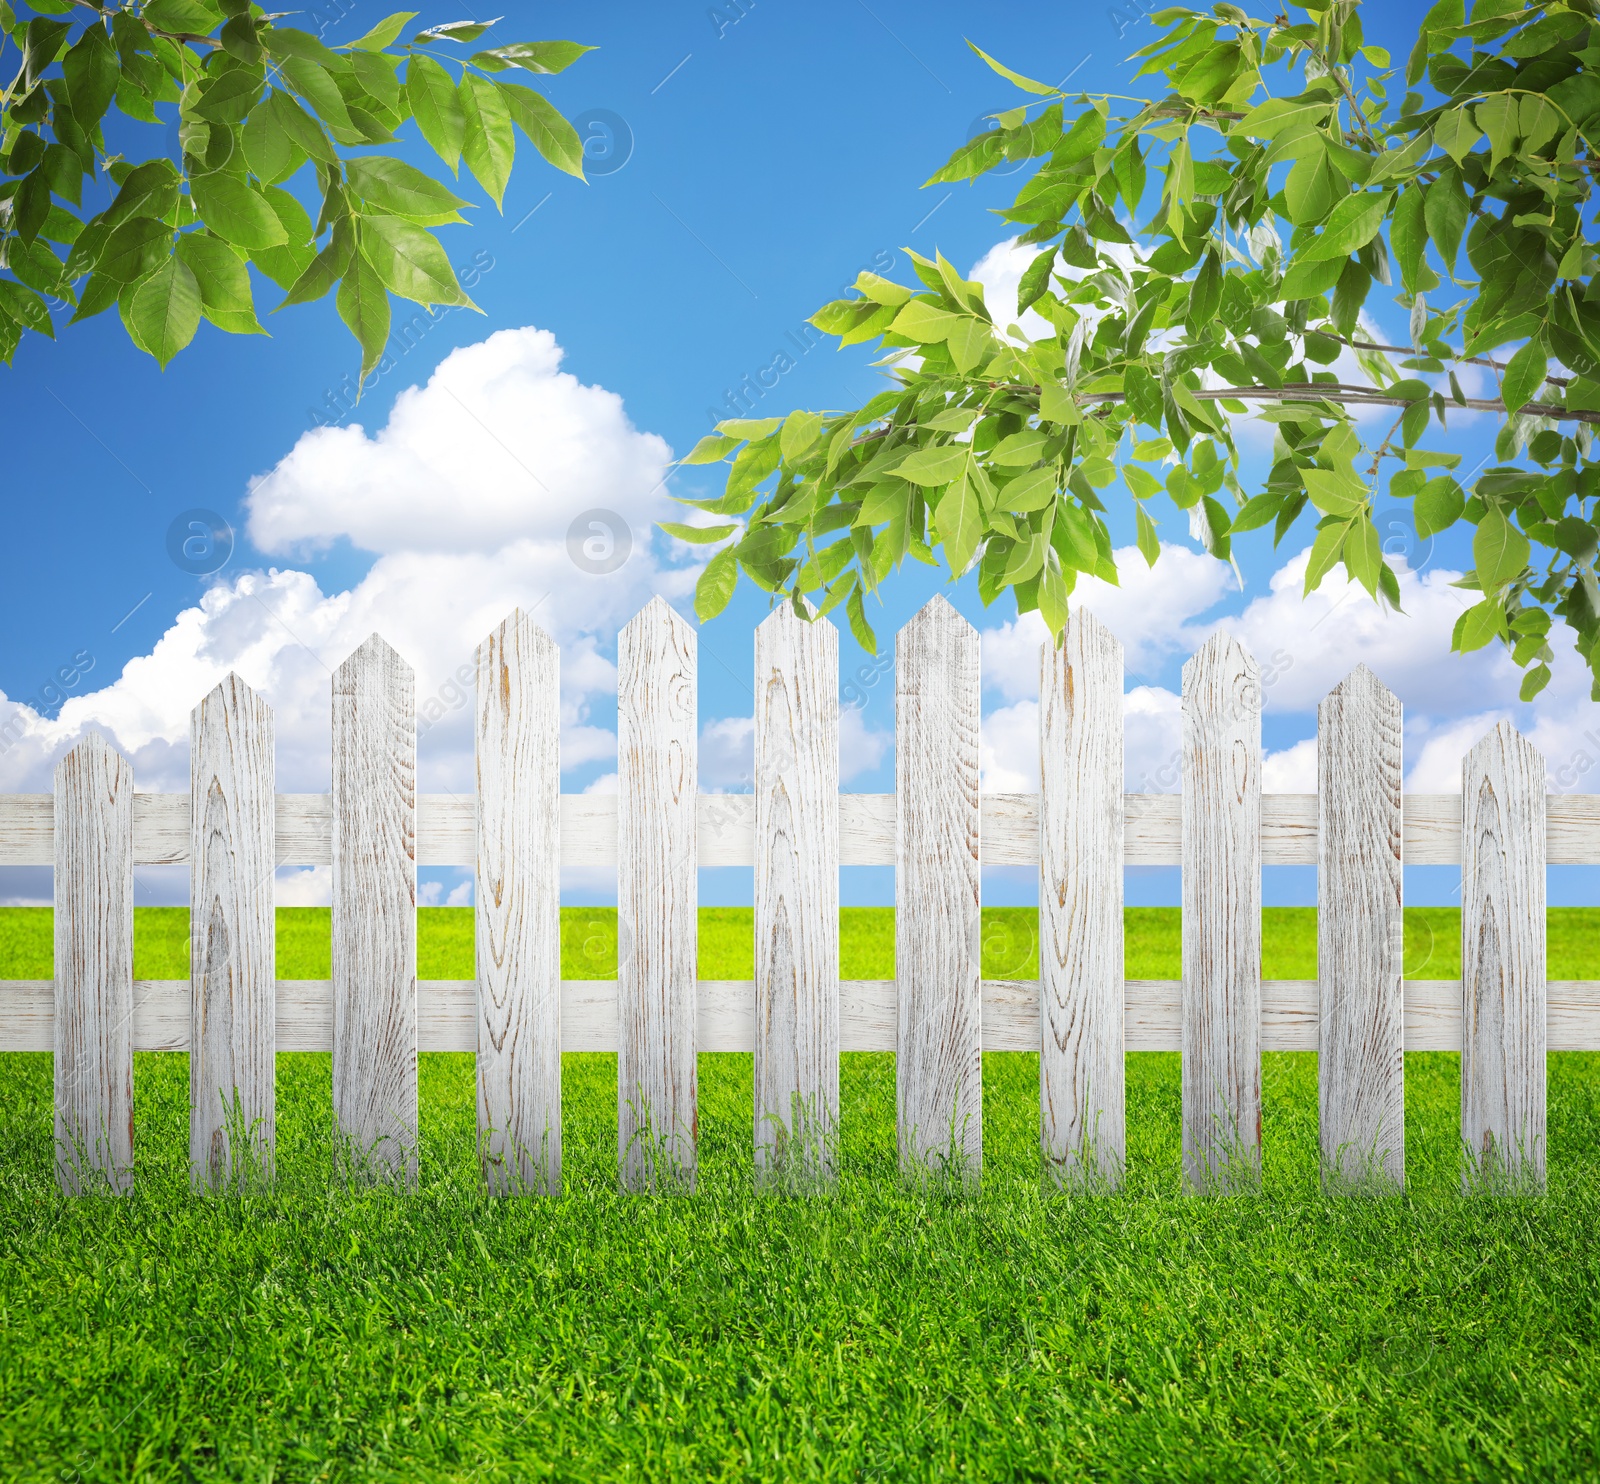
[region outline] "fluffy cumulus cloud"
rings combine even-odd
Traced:
[[[615,669],[601,650],[653,591],[680,598],[694,573],[662,562],[651,544],[651,524],[672,509],[663,486],[672,452],[661,438],[632,426],[617,395],[560,371],[561,349],[545,330],[502,331],[448,356],[425,385],[402,392],[383,428],[322,428],[305,434],[278,465],[252,482],[246,501],[248,534],[262,551],[291,558],[342,542],[377,555],[366,575],[345,591],[325,591],[310,573],[291,566],[239,573],[178,615],[150,653],[134,659],[102,689],[69,699],[52,720],[16,703],[0,702],[0,788],[43,791],[55,759],[90,728],[106,732],[132,760],[140,789],[180,790],[188,786],[189,708],[233,669],[274,707],[280,792],[328,789],[331,672],[371,633],[380,632],[415,669],[419,725],[419,784],[425,792],[471,788],[473,661],[477,644],[516,607],[530,614],[562,647],[563,764],[571,769],[615,757],[615,733],[590,721],[591,703],[615,692]],[[327,871],[294,872],[279,884],[284,901],[326,900]]]

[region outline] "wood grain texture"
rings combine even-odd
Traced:
[[[98,732],[90,734],[57,765],[54,780],[54,1088],[57,1179],[64,1194],[130,1193],[133,1183],[132,1073],[133,1026],[133,931],[132,768]]]
[[[478,1032],[476,981],[418,981],[418,1043],[420,1052],[475,1052]],[[133,981],[133,1051],[188,1052],[191,1033],[190,981]],[[697,1032],[701,1051],[751,1052],[755,1044],[755,981],[698,981]],[[1319,1046],[1319,987],[1316,981],[1263,980],[1261,1045],[1264,1051],[1317,1051]],[[618,1045],[616,980],[566,980],[560,983],[563,1051],[615,1053]],[[1127,980],[1123,988],[1126,1051],[1181,1051],[1181,981]],[[1406,983],[1405,1051],[1461,1051],[1463,982],[1411,980]],[[840,981],[840,1038],[842,1051],[894,1051],[897,1035],[895,981]],[[332,981],[277,981],[276,1035],[279,1051],[331,1051],[333,1030]],[[1033,1051],[1039,1042],[1038,981],[984,980],[982,1033],[985,1050]],[[54,986],[47,981],[0,981],[0,1051],[51,1052],[54,1044]],[[1599,981],[1549,981],[1547,988],[1547,1051],[1600,1051],[1600,985]]]
[[[415,703],[413,671],[381,638],[373,634],[334,674],[332,742],[333,882],[331,963],[334,992],[333,1055],[333,1108],[341,1161],[354,1179],[414,1181],[417,1167],[417,1049],[415,803]]]
[[[1466,1152],[1468,1185],[1539,1187],[1544,1184],[1546,1143],[1546,956],[1545,761],[1539,750],[1504,722],[1473,747],[1463,762],[1462,979],[1463,996],[1461,1133]]]
[[[518,610],[478,647],[476,758],[478,814],[478,852],[475,901],[478,1030],[476,1048],[479,1149],[485,1181],[490,1192],[560,1193],[562,1150],[561,1099],[560,949],[559,650],[551,638]]]
[[[619,638],[618,751],[618,983],[619,1173],[623,1189],[644,1189],[660,1183],[692,1187],[696,1177],[698,1136],[697,1087],[697,640],[688,623],[658,596],[624,627]]]
[[[1402,707],[1398,699],[1361,665],[1322,700],[1318,713],[1318,969],[1320,990],[1319,1121],[1324,1185],[1331,1190],[1363,1191],[1404,1186],[1404,949],[1402,843]]]
[[[1131,793],[1124,798],[1125,865],[1181,865],[1181,796]],[[1403,854],[1406,864],[1461,864],[1461,800],[1459,794],[1409,794],[1405,796]],[[418,864],[468,867],[475,863],[476,821],[472,800],[445,795],[420,795],[417,802]],[[983,853],[986,864],[1035,866],[1039,863],[1037,794],[985,794],[981,800]],[[753,867],[755,855],[754,796],[718,794],[699,798],[701,866]],[[562,798],[562,865],[616,867],[616,797],[566,794]],[[1262,801],[1262,863],[1316,865],[1317,802],[1315,794],[1264,794]],[[190,828],[188,796],[138,793],[134,805],[134,865],[188,863]],[[332,806],[328,795],[278,795],[278,864],[308,866],[332,863]],[[894,795],[840,794],[842,865],[894,864]],[[0,864],[49,865],[54,861],[52,795],[0,794]],[[1549,864],[1600,864],[1600,795],[1548,795],[1546,803]]]
[[[898,1142],[902,1172],[910,1178],[943,1177],[975,1181],[981,1172],[982,1134],[980,940],[981,936],[979,640],[975,630],[941,595],[933,598],[898,634],[896,642],[896,917]]]
[[[273,714],[267,704],[232,673],[195,707],[191,719],[191,1058],[190,1171],[196,1188],[224,1189],[272,1174],[275,1145],[275,766]]]
[[[1194,1192],[1222,1192],[1253,1187],[1259,1178],[1261,1123],[1260,1041],[1261,1023],[1261,693],[1256,662],[1233,637],[1219,632],[1184,666],[1182,689],[1183,864],[1182,869],[1182,1131],[1186,1185]]]
[[[785,603],[761,623],[755,635],[754,775],[757,849],[754,876],[756,1027],[754,1054],[754,1129],[756,1176],[803,1182],[834,1178],[839,1102],[839,715],[837,630],[825,618],[807,622]]]
[[[1048,641],[1041,647],[1039,952],[1041,1144],[1045,1166],[1059,1183],[1119,1187],[1125,1166],[1123,860],[1123,650],[1093,614],[1080,607],[1070,618],[1060,648]]]

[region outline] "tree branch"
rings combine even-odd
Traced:
[[[1411,356],[1418,354],[1415,349],[1385,345],[1344,337],[1325,330],[1318,330],[1320,334],[1352,348]],[[1500,363],[1488,357],[1457,355],[1452,354],[1450,359],[1461,364],[1474,364],[1488,367],[1498,372],[1504,372],[1507,363]],[[1545,380],[1554,385],[1566,387],[1572,383],[1569,378],[1547,376]]]
[[[1363,405],[1407,407],[1423,399],[1394,396],[1373,388],[1365,388],[1336,383],[1287,383],[1279,389],[1261,386],[1214,388],[1188,391],[1197,400],[1220,400],[1227,399],[1299,402],[1321,400],[1347,405]],[[1520,415],[1600,424],[1600,411],[1570,410],[1544,403],[1528,403],[1518,410]],[[1508,410],[1500,399],[1468,399],[1458,402],[1451,400],[1450,404],[1471,410],[1504,413]],[[1108,392],[1082,395],[1076,399],[1083,404],[1124,401],[1124,394]]]

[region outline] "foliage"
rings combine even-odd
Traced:
[[[361,345],[363,377],[379,362],[389,333],[389,293],[423,304],[471,306],[433,229],[460,221],[467,202],[426,172],[367,146],[390,144],[408,119],[456,176],[462,160],[498,207],[513,164],[516,124],[551,164],[582,178],[582,150],[576,132],[541,94],[492,74],[560,72],[590,48],[568,41],[511,43],[452,58],[450,48],[478,41],[495,22],[462,21],[428,28],[399,41],[414,12],[393,13],[361,37],[336,47],[245,0],[125,0],[120,6],[83,0],[31,0],[17,10],[0,0],[0,67],[13,57],[14,75],[0,97],[0,359],[9,364],[25,332],[54,336],[49,298],[74,308],[73,323],[116,305],[132,341],[165,364],[193,338],[202,317],[228,333],[260,334],[248,264],[287,292],[279,308],[335,293],[338,311]],[[137,132],[111,114],[166,130],[163,104],[176,104],[178,149],[134,163],[120,151]],[[309,163],[315,174],[316,220],[288,186]],[[99,172],[116,188],[109,205],[86,219],[82,214]],[[73,32],[79,10],[93,18]]]
[[[1600,134],[1600,34],[1589,0],[1475,0],[1437,0],[1403,69],[1364,40],[1356,0],[1309,0],[1299,21],[1253,19],[1233,4],[1155,13],[1159,37],[1135,55],[1165,90],[1152,99],[1063,94],[978,54],[1031,97],[955,153],[929,184],[972,179],[1006,161],[1043,160],[1001,216],[1038,247],[1018,295],[1054,332],[1038,340],[992,320],[981,290],[942,259],[909,254],[919,290],[863,272],[856,296],[826,305],[812,320],[844,345],[881,341],[896,385],[855,411],[724,422],[686,461],[733,460],[722,497],[693,503],[723,524],[667,529],[730,542],[712,555],[696,594],[702,617],[725,605],[741,572],[764,589],[847,611],[858,638],[874,647],[862,600],[907,558],[976,573],[985,603],[1006,590],[1059,634],[1080,572],[1115,581],[1104,494],[1121,476],[1146,560],[1158,558],[1157,497],[1168,497],[1206,548],[1226,560],[1233,535],[1271,524],[1279,541],[1307,508],[1317,521],[1305,589],[1340,565],[1372,595],[1397,606],[1400,590],[1370,515],[1379,491],[1411,503],[1421,536],[1470,523],[1475,567],[1458,585],[1483,595],[1458,621],[1452,644],[1464,652],[1500,639],[1525,669],[1525,700],[1548,681],[1552,619],[1570,623],[1600,699],[1600,592],[1595,573],[1600,465],[1591,440],[1600,415],[1600,299],[1586,226]],[[1463,488],[1456,454],[1423,441],[1460,409],[1497,413],[1496,463]],[[1233,420],[1251,407],[1275,427],[1273,465],[1261,490],[1242,488]],[[1410,346],[1376,343],[1360,316],[1376,284],[1409,312]],[[1363,439],[1349,408],[1395,407],[1395,421],[1377,441]],[[1466,397],[1458,369],[1487,367],[1501,395]]]

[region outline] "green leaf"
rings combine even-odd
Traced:
[[[53,328],[47,305],[38,293],[13,280],[0,279],[0,311],[21,326],[54,339]]]
[[[940,498],[934,512],[934,520],[952,576],[959,576],[969,566],[983,532],[983,515],[976,492],[970,479],[962,476],[951,483]]]
[[[1022,275],[1018,285],[1017,306],[1019,316],[1040,299],[1049,290],[1050,274],[1054,263],[1056,250],[1052,247],[1034,258]]]
[[[190,177],[190,194],[199,216],[216,235],[247,249],[267,248],[284,244],[288,239],[278,216],[264,196],[239,177],[220,171]]]
[[[1455,624],[1452,635],[1452,649],[1461,653],[1471,652],[1484,647],[1496,637],[1506,637],[1506,628],[1504,612],[1501,603],[1492,597],[1487,597],[1462,613]]]
[[[692,544],[711,544],[721,541],[740,530],[737,524],[726,524],[711,526],[697,526],[672,522],[659,522],[660,528],[668,534]]]
[[[934,487],[946,484],[957,477],[964,467],[969,451],[967,445],[937,445],[917,450],[888,472],[923,486]]]
[[[860,646],[871,654],[876,655],[877,647],[875,634],[865,615],[861,589],[858,587],[850,593],[847,605],[847,614],[852,635]]]
[[[1351,521],[1341,549],[1341,555],[1348,573],[1373,596],[1377,595],[1380,574],[1383,569],[1382,551],[1377,531],[1368,517],[1360,516]]]
[[[304,58],[292,57],[279,62],[281,71],[295,91],[310,105],[316,116],[334,132],[335,136],[356,137],[357,133],[342,93],[329,68]]]
[[[1527,565],[1530,553],[1530,540],[1498,509],[1489,509],[1479,523],[1473,542],[1473,551],[1476,575],[1485,592],[1493,592],[1519,575]]]
[[[1501,161],[1513,153],[1518,121],[1518,103],[1515,97],[1504,94],[1487,97],[1478,103],[1473,110],[1475,123],[1489,136],[1491,147],[1490,174],[1498,167]],[[1441,143],[1460,164],[1461,156],[1441,139]]]
[[[496,84],[514,120],[548,163],[577,178],[584,179],[584,155],[582,142],[573,127],[545,97],[531,88],[507,84]]]
[[[1053,95],[1058,91],[1053,87],[1022,76],[1001,63],[968,40],[967,44],[992,70],[1025,91],[1038,95]]]
[[[1466,105],[1460,105],[1443,112],[1434,124],[1433,133],[1435,142],[1448,153],[1458,167],[1482,136],[1482,132],[1473,121]]]
[[[1548,360],[1541,340],[1536,336],[1512,355],[1503,376],[1502,395],[1508,413],[1514,413],[1533,400],[1544,383],[1548,368]]]
[[[738,574],[737,560],[733,548],[725,548],[712,556],[696,583],[695,596],[695,613],[703,622],[713,618],[726,607],[735,590]]]
[[[1022,513],[1045,508],[1055,501],[1058,490],[1058,476],[1054,465],[1046,465],[1023,473],[998,488],[997,501],[1001,508]]]
[[[269,109],[272,122],[300,149],[312,159],[327,165],[335,163],[337,156],[322,126],[305,111],[288,92],[275,88],[260,105]],[[248,132],[246,139],[248,159]]]
[[[119,60],[109,37],[102,25],[89,25],[62,59],[62,66],[73,115],[81,128],[91,129],[100,122],[115,94],[120,72]]]
[[[382,51],[392,45],[407,22],[415,18],[418,12],[397,12],[388,16],[361,37],[344,45],[346,50]]]
[[[334,224],[330,243],[318,253],[300,275],[292,281],[285,298],[278,308],[319,299],[335,287],[348,272],[354,248],[354,230],[349,218],[342,218]]]
[[[250,114],[261,95],[265,73],[260,67],[236,66],[209,79],[202,85],[192,110],[192,115],[213,123],[240,123]]]
[[[889,327],[892,333],[924,344],[941,343],[957,328],[966,317],[940,308],[926,300],[916,299],[904,305],[895,316]]]
[[[1322,221],[1348,193],[1348,183],[1335,168],[1325,146],[1296,161],[1284,183],[1284,196],[1290,220],[1298,225],[1310,225]]]
[[[768,418],[766,419],[728,419],[717,424],[718,431],[736,439],[754,441],[766,438],[784,424],[784,418]]]
[[[1319,527],[1310,551],[1303,588],[1303,595],[1314,591],[1339,559],[1349,527],[1347,522],[1333,521]]]
[[[797,411],[790,414],[783,422],[779,438],[781,456],[785,460],[793,462],[809,451],[819,438],[822,424],[822,415],[814,412]]]
[[[1160,553],[1160,543],[1155,524],[1142,505],[1136,505],[1137,540],[1138,548],[1150,567],[1154,567]]]
[[[134,282],[155,268],[167,252],[172,232],[165,223],[144,217],[136,217],[123,223],[113,231],[94,267],[96,271],[113,283],[126,284]]]
[[[355,335],[362,349],[361,377],[363,381],[380,362],[388,339],[390,327],[390,308],[386,292],[375,270],[359,253],[354,253],[338,292],[336,302],[340,316]]]
[[[349,187],[373,210],[428,226],[435,226],[462,220],[458,209],[469,204],[416,168],[398,159],[380,155],[363,155],[351,158],[346,168]]]
[[[1525,702],[1531,701],[1542,690],[1551,678],[1551,670],[1549,665],[1542,663],[1535,666],[1526,673],[1519,690],[1519,699]]]
[[[1393,192],[1376,194],[1361,192],[1347,196],[1337,204],[1329,215],[1323,233],[1302,252],[1302,260],[1341,259],[1367,244],[1376,236],[1393,198]]]
[[[964,376],[985,360],[994,343],[989,328],[984,322],[972,317],[961,317],[948,336],[947,342],[952,360],[958,373]]]
[[[735,437],[714,433],[703,436],[680,462],[686,465],[708,464],[720,461],[740,445],[741,440]]]
[[[585,53],[596,48],[566,40],[515,43],[480,53],[477,57],[491,57],[503,63],[519,67],[536,74],[555,74],[564,70]]]
[[[456,86],[446,69],[431,57],[416,54],[408,61],[406,87],[407,102],[424,138],[454,173],[458,173],[466,130],[466,114]]]
[[[1398,198],[1390,225],[1389,241],[1402,273],[1402,283],[1407,293],[1416,293],[1425,254],[1427,231],[1424,218],[1424,194],[1421,185],[1414,184],[1405,188]]]
[[[199,289],[202,312],[206,318],[228,333],[266,334],[257,320],[246,263],[237,251],[219,238],[205,232],[191,232],[179,237],[176,254],[193,274]]]
[[[1191,336],[1197,336],[1205,332],[1214,318],[1221,302],[1223,274],[1219,254],[1214,250],[1208,249],[1197,274],[1190,287],[1185,322]]]
[[[418,33],[412,39],[415,43],[428,44],[436,40],[447,40],[459,43],[471,42],[480,38],[495,22],[458,21],[430,27]]]
[[[198,326],[202,306],[201,291],[195,275],[185,262],[172,255],[138,286],[133,295],[127,318],[130,333],[136,344],[155,357],[163,369],[176,353],[190,343]]]
[[[470,74],[463,78],[460,93],[466,125],[463,155],[469,169],[500,209],[514,157],[515,145],[511,114],[501,90],[492,81]]]
[[[1367,502],[1367,491],[1353,475],[1344,472],[1310,468],[1302,471],[1311,502],[1325,514],[1340,516],[1350,515],[1361,509]]]
[[[400,217],[368,214],[360,219],[359,249],[385,286],[399,296],[426,305],[446,305],[477,308],[460,286],[442,246],[430,231]]]
[[[1458,482],[1450,476],[1437,476],[1427,482],[1415,498],[1413,509],[1414,521],[1419,537],[1427,538],[1448,528],[1461,516],[1465,505],[1465,496]]]
[[[1453,269],[1469,215],[1468,201],[1460,173],[1452,167],[1445,167],[1427,190],[1424,212],[1428,232],[1439,251],[1447,269]]]
[[[271,96],[261,99],[251,111],[244,125],[242,140],[246,163],[251,171],[263,181],[274,182],[287,178],[306,157],[288,133],[277,123]]]

